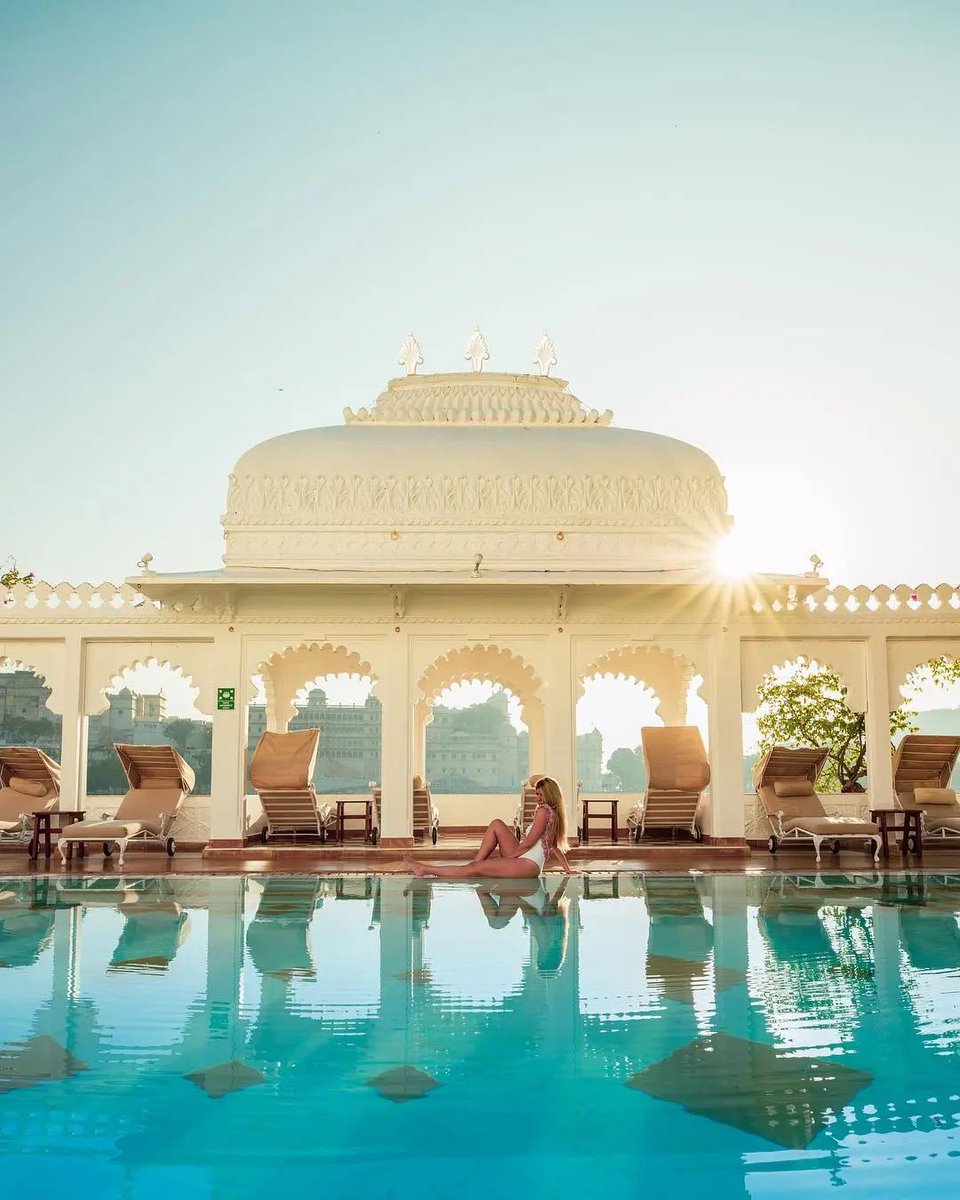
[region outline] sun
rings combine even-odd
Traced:
[[[753,556],[749,549],[738,536],[734,533],[723,538],[716,546],[713,553],[713,564],[716,571],[722,578],[730,580],[742,580],[753,574],[755,569]]]

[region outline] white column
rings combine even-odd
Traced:
[[[543,706],[535,702],[531,702],[524,709],[524,718],[528,728],[528,775],[538,772],[546,773],[546,739]]]
[[[392,634],[382,659],[382,672],[378,679],[377,693],[382,705],[381,766],[381,846],[409,846],[413,844],[412,814],[413,740],[413,705],[408,639],[405,632]]]
[[[541,688],[543,707],[545,759],[543,766],[545,773],[558,781],[566,800],[568,828],[574,835],[578,824],[576,805],[575,683],[574,679],[570,635],[557,633],[551,636]],[[541,769],[534,762],[531,745],[531,769]]]
[[[872,807],[892,806],[896,803],[893,788],[889,717],[890,709],[886,637],[880,633],[870,637],[866,645],[867,710],[865,716],[865,724],[869,802]]]
[[[669,674],[669,683],[664,680],[660,695],[659,714],[666,726],[684,726],[687,720],[687,692],[694,672],[689,668],[677,662],[675,669]]]
[[[235,632],[223,631],[216,634],[214,645],[214,690],[225,687],[233,687],[236,707],[232,710],[215,709],[213,713],[210,818],[210,846],[242,846],[245,823],[247,710],[247,683],[244,670],[242,640]]]
[[[426,764],[426,733],[428,724],[432,721],[432,710],[427,700],[422,699],[417,701],[414,710],[413,741],[413,774],[418,775],[423,779],[427,781]]]
[[[64,680],[62,694],[61,793],[58,807],[63,810],[85,808],[86,755],[87,751],[87,721],[83,711],[83,701],[85,678],[85,646],[80,634],[68,633],[65,640]]]
[[[725,628],[714,637],[709,693],[709,755],[711,770],[712,827],[710,833],[714,839],[745,840],[740,639],[739,632]]]

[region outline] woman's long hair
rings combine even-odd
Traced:
[[[544,776],[537,780],[536,788],[540,794],[542,801],[554,811],[554,818],[551,842],[564,853],[568,848],[568,830],[564,799],[560,786],[553,778]]]

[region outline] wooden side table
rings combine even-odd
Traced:
[[[901,848],[902,855],[908,853],[908,842],[912,835],[914,839],[914,847],[917,858],[922,857],[922,808],[899,808],[885,807],[870,810],[871,819],[877,824],[880,832],[882,853],[885,858],[889,858],[890,853],[888,835],[892,833],[902,833]]]
[[[33,813],[33,834],[28,849],[28,854],[31,861],[37,861],[39,854],[41,833],[44,841],[44,855],[47,860],[51,857],[52,849],[51,835],[55,833],[59,834],[70,825],[84,819],[84,810],[61,810],[55,812],[45,810]],[[78,857],[82,858],[86,855],[84,842],[78,842]],[[68,861],[72,861],[74,843],[70,842],[66,853]],[[58,817],[62,820],[58,826],[52,826],[51,817]]]
[[[337,840],[343,843],[345,831],[345,822],[350,821],[363,821],[363,842],[371,842],[373,833],[373,798],[361,798],[340,799],[336,800],[337,812]],[[356,812],[346,812],[346,805],[363,805],[362,811]]]
[[[589,843],[589,824],[591,816],[604,821],[609,819],[611,823],[611,839],[615,844],[618,840],[618,798],[604,797],[600,798],[582,798],[582,816],[581,843]],[[602,810],[603,806],[608,806],[608,811],[596,811],[591,814],[591,808]]]

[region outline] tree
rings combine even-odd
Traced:
[[[641,751],[620,747],[613,751],[607,762],[607,771],[616,777],[619,781],[620,786],[617,790],[630,793],[642,791],[646,784],[646,775]]]
[[[801,661],[786,672],[781,668],[767,674],[758,690],[760,701],[757,720],[760,754],[778,744],[828,747],[829,755],[820,780],[823,790],[847,793],[864,791],[863,781],[868,773],[864,714],[852,712],[846,703],[847,690],[835,671],[812,662]],[[934,682],[941,685],[960,680],[960,662],[944,657],[928,661],[926,665]],[[896,735],[914,731],[913,713],[905,703],[890,713],[891,744]]]

